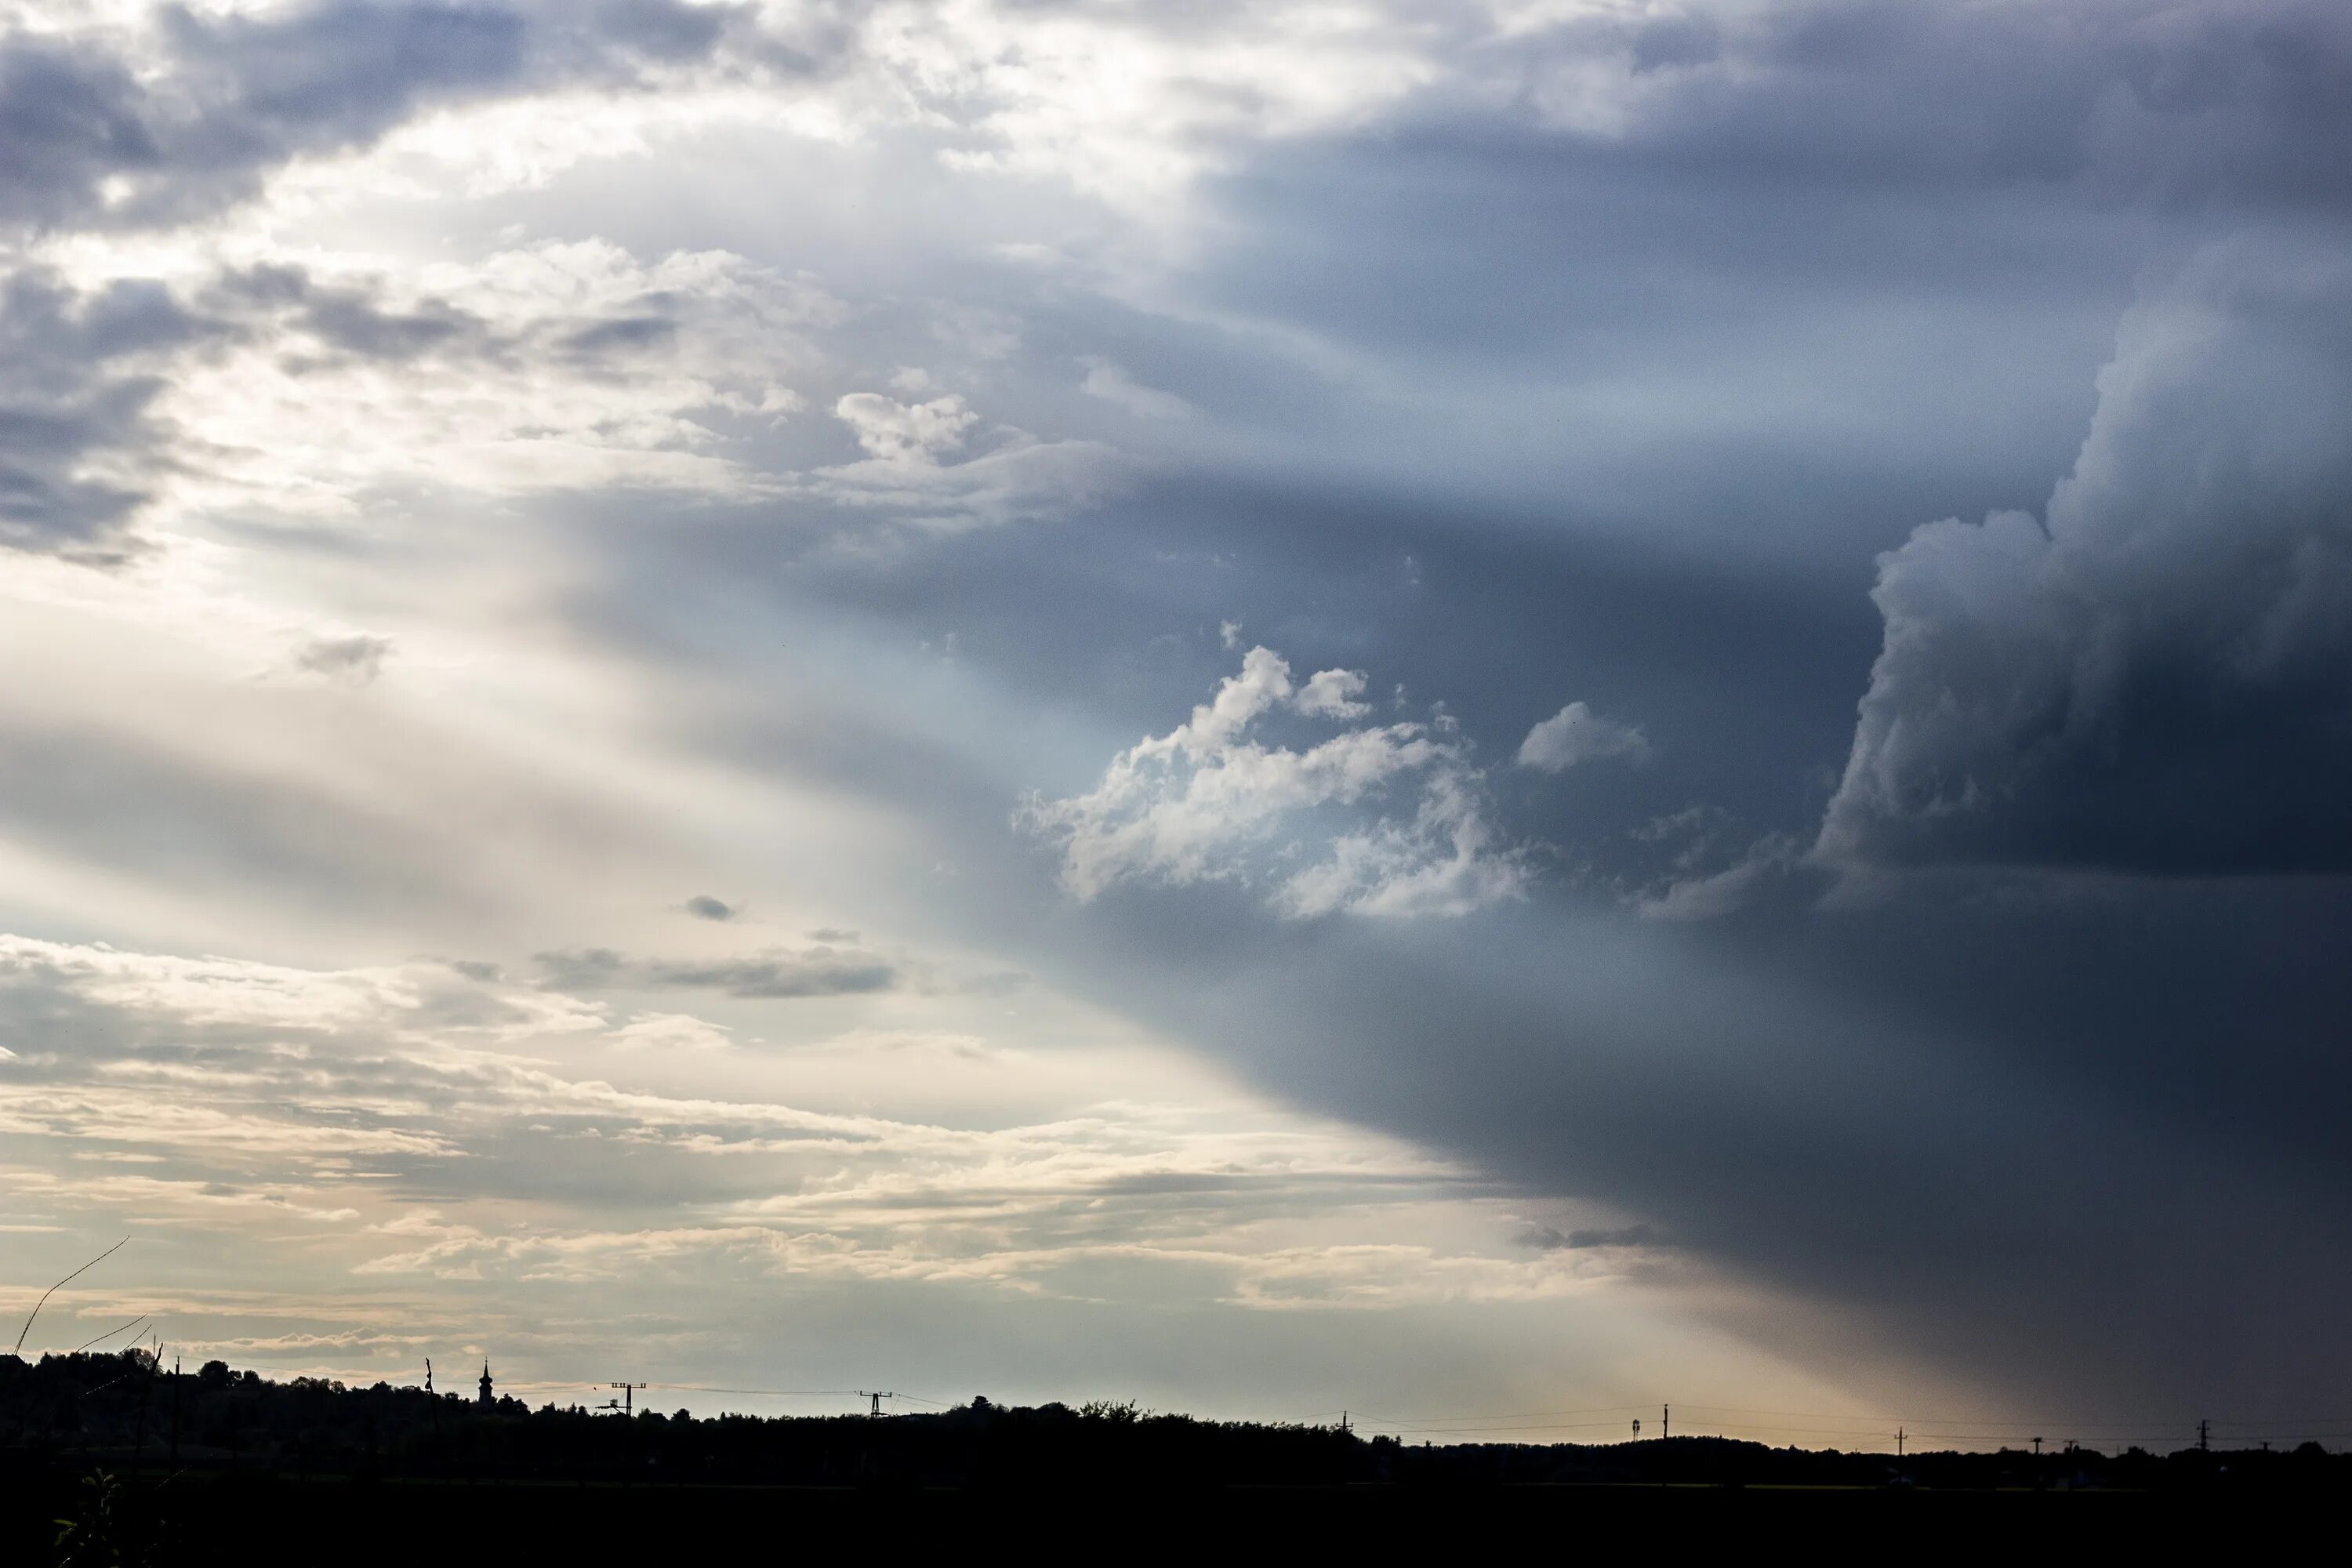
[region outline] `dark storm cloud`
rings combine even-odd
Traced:
[[[897,988],[901,979],[898,967],[877,955],[860,949],[821,943],[802,950],[772,949],[722,959],[691,960],[631,957],[608,949],[592,948],[537,953],[544,985],[561,990],[633,989],[710,990],[742,998],[782,999],[867,994]]]
[[[1991,1394],[2039,1408],[2182,1408],[2224,1386],[2251,1407],[2278,1409],[2321,1388],[2352,1394],[2352,1363],[2328,1322],[2352,1267],[2333,1216],[2352,1198],[2352,1170],[2328,1121],[2352,1084],[2325,1038],[2352,997],[2315,947],[2315,933],[2352,915],[2341,895],[2312,903],[2220,897],[2166,909],[2065,910],[1992,896],[1966,908],[1937,898],[1745,931],[1627,931],[1615,917],[1554,908],[1451,931],[1339,930],[1297,939],[1255,921],[1236,901],[1168,898],[1102,907],[1051,974],[1075,984],[1081,970],[1186,1038],[1211,1044],[1274,1090],[1460,1153],[1531,1193],[1577,1194],[1633,1214],[1713,1267],[1844,1316],[1874,1351],[1946,1368]],[[1807,1356],[1836,1357],[1799,1315],[1743,1327]]]
[[[830,754],[814,757],[796,735],[763,736],[729,718],[724,733],[739,756],[815,770],[899,805],[961,847],[961,876],[909,889],[913,909],[994,931],[1055,982],[1154,1018],[1285,1094],[1456,1151],[1533,1191],[1601,1196],[1726,1267],[1801,1293],[1869,1307],[1894,1341],[1931,1358],[1965,1350],[1990,1380],[2039,1385],[2060,1372],[2114,1398],[2136,1369],[2118,1352],[2066,1364],[2085,1341],[2001,1317],[1990,1286],[1939,1300],[1944,1283],[1973,1256],[1998,1278],[2072,1269],[2079,1288],[2142,1244],[2165,1189],[2151,1187],[2149,1209],[2116,1205],[2114,1245],[2106,1205],[2173,1156],[2163,1140],[2119,1133],[2131,1110],[2090,1090],[2078,1110],[2032,1083],[2004,1082],[2006,1064],[1953,1058],[1968,1046],[1931,1016],[1898,1018],[1865,995],[1840,1001],[1838,965],[1825,961],[1821,988],[1721,975],[1692,938],[1625,931],[1614,917],[1541,908],[1455,930],[1285,927],[1240,897],[1212,892],[1111,894],[1078,911],[1054,898],[1045,866],[1024,869],[1003,848],[1004,783],[972,774],[950,748],[919,751],[826,722]],[[1454,610],[1509,604],[1496,589],[1530,570],[1524,557],[1470,581],[1432,572]],[[1541,646],[1542,625],[1489,624],[1486,649]],[[674,614],[709,624],[712,607],[669,577]],[[1901,1325],[1905,1315],[1932,1306],[1941,1316],[1935,1335]],[[2113,1293],[2086,1292],[2084,1304],[2144,1311]],[[1217,658],[1213,627],[1202,635],[1204,676]],[[1175,683],[1174,712],[1202,693]]]
[[[1675,889],[1743,919],[1592,957],[1591,930],[1454,973],[1333,983],[1319,1004],[1354,1021],[1355,1062],[1290,1060],[1324,1094],[1515,1171],[1538,1187],[1608,1196],[1718,1260],[1864,1317],[1906,1349],[2047,1398],[2196,1400],[2216,1386],[2283,1406],[2313,1387],[2352,1390],[2352,1369],[2321,1308],[2352,1279],[2335,1215],[2352,1195],[2352,1173],[2330,1111],[2352,1089],[2336,1038],[2351,997],[2336,947],[2352,915],[2346,869],[2342,799],[2352,780],[2347,635],[2352,366],[2341,222],[2347,71],[2342,12],[2281,6],[2149,11],[2093,51],[2053,38],[2046,113],[2000,102],[2042,70],[1989,71],[1951,114],[1916,68],[1863,82],[1888,39],[2014,23],[2026,13],[1889,8],[1789,37],[1814,75],[1851,79],[1854,102],[1774,119],[1762,101],[1648,139],[1692,169],[1822,177],[1809,198],[1848,208],[1946,186],[2044,188],[2041,208],[1946,205],[1986,222],[1961,243],[2029,251],[2076,229],[2048,192],[2119,210],[2140,203],[2179,240],[2233,229],[2126,317],[2087,439],[2043,514],[1932,525],[1882,563],[1883,649],[1820,844],[1768,837],[1724,875]],[[1911,874],[1822,908],[1827,862],[1954,868]],[[1416,1059],[1433,1039],[1486,1053],[1482,1065],[1437,1075]],[[1867,287],[1902,275],[1853,255],[1821,276]],[[1664,969],[1613,988],[1573,973],[1596,963]],[[1953,85],[2008,42],[1957,39]],[[2150,270],[2148,248],[2111,229],[2105,262]],[[2084,869],[2200,877],[2158,885],[2052,873]],[[2005,121],[2041,131],[2009,150],[1970,131]],[[1801,268],[1776,279],[1803,300]]]
[[[264,175],[296,156],[362,147],[418,112],[438,106],[574,82],[628,88],[651,66],[693,60],[710,52],[736,13],[653,0],[611,0],[600,5],[393,4],[331,0],[268,16],[206,16],[180,7],[162,13],[159,61],[132,63],[94,43],[16,34],[0,41],[0,144],[8,152],[0,178],[0,223],[39,228],[186,221],[253,194]]]
[[[736,908],[719,899],[709,895],[697,895],[687,900],[683,907],[687,912],[699,919],[716,921],[725,921],[732,919],[739,911]]]
[[[2091,373],[2112,353],[2114,321],[2146,271],[2242,222],[2340,221],[2352,203],[2352,12],[2320,4],[1786,5],[1727,12],[1618,94],[1577,76],[1594,60],[1640,61],[1640,32],[1610,20],[1570,25],[1518,58],[1528,90],[1509,115],[1433,90],[1366,132],[1292,142],[1249,160],[1213,187],[1231,221],[1196,285],[1217,309],[1315,332],[1391,367],[1406,362],[1432,391],[1390,426],[1347,391],[1221,374],[1198,351],[1121,353],[1128,371],[1215,413],[1231,407],[1234,385],[1265,388],[1253,424],[1409,483],[1445,474],[1459,498],[1494,490],[1780,559],[1881,548],[1926,518],[2036,505],[2073,456],[2090,409]]]
[[[1369,248],[1357,268],[1315,266],[1289,276],[1293,312],[1401,337],[1444,331],[1478,348],[1539,353],[1569,337],[1585,350],[1647,352],[1653,303],[1670,298],[1707,310],[1712,327],[1756,299],[1782,312],[1821,307],[1824,287],[1885,299],[1895,285],[1963,292],[1997,289],[2035,306],[2070,280],[2069,247],[2146,244],[2148,215],[2345,212],[2352,193],[2352,15],[2325,0],[2189,5],[2150,0],[1895,6],[1848,1],[1754,8],[1716,24],[1703,6],[1665,24],[1587,18],[1556,30],[1516,59],[1530,89],[1510,116],[1433,92],[1360,142],[1340,139],[1255,160],[1225,184],[1259,226],[1242,244],[1300,246],[1289,261],[1339,261],[1341,250]],[[1491,291],[1406,290],[1385,319],[1357,296],[1351,274],[1406,276],[1447,261]],[[1588,69],[1597,62],[1622,64],[1633,79],[1570,93],[1546,98],[1547,69]],[[1347,245],[1365,221],[1393,230],[1377,248]],[[1569,247],[1578,269],[1535,264],[1544,245]],[[1643,269],[1664,250],[1679,258],[1675,274]],[[1648,42],[1664,34],[1685,41],[1661,58]],[[1596,266],[1611,275],[1601,290],[1580,272]]]
[[[2335,1112],[2352,1090],[2339,1046],[2352,895],[2330,877],[2122,881],[2058,868],[2327,871],[2338,864],[2324,802],[2342,796],[2346,371],[2342,250],[2345,21],[2331,7],[1836,7],[1643,45],[1659,89],[1617,137],[1423,119],[1255,160],[1215,193],[1237,221],[1193,281],[1219,305],[1449,376],[1423,430],[1384,425],[1344,387],[1103,316],[1137,379],[1345,459],[1160,476],[1080,532],[965,536],[895,562],[778,561],[762,540],[634,531],[625,590],[582,613],[681,660],[740,648],[719,627],[795,624],[807,593],[908,641],[947,629],[1006,697],[971,729],[1079,710],[1108,741],[1093,754],[1048,724],[993,751],[929,709],[895,730],[865,698],[808,734],[735,714],[706,744],[893,802],[951,848],[959,875],[905,887],[906,918],[987,931],[1046,980],[1150,1018],[1285,1096],[1448,1149],[1532,1193],[1602,1200],[1655,1239],[1820,1310],[1743,1326],[1823,1364],[1848,1361],[1843,1331],[2039,1407],[2168,1408],[2228,1394],[2251,1409],[2352,1393],[2352,1362],[2328,1316],[2352,1279],[2339,1225],[2352,1181]],[[1222,618],[1307,666],[1345,665],[1446,702],[1489,759],[1572,699],[1642,721],[1654,763],[1498,784],[1515,827],[1560,843],[1567,867],[1529,907],[1448,928],[1281,924],[1226,889],[1121,889],[1076,911],[1003,839],[1007,803],[1022,787],[1082,788],[1115,748],[1165,729],[1214,688]],[[1586,430],[1535,396],[1601,367],[1673,473],[1608,497],[1549,468]],[[1636,923],[1616,894],[1732,864],[1699,926]],[[1847,858],[1921,868],[1837,905],[1812,844],[1830,799]],[[2081,471],[2042,522],[1938,525],[1890,559],[1874,626],[1869,557],[1931,518],[2041,504],[2071,466]],[[1852,753],[1900,787],[1871,797],[1835,770]],[[1639,517],[1638,534],[1595,527],[1608,509]]]
[[[2352,1272],[2327,1217],[2352,1198],[2352,1173],[2332,1123],[2352,1084],[2331,1040],[2352,999],[2328,935],[2352,918],[2341,893],[2179,889],[2171,898],[2062,898],[2014,886],[1916,886],[1896,902],[1690,930],[1645,929],[1565,893],[1457,927],[1286,926],[1230,889],[1127,890],[1075,910],[1054,896],[1048,866],[1024,868],[1001,834],[1007,787],[953,752],[834,729],[823,757],[789,733],[763,736],[729,719],[724,735],[738,757],[814,770],[894,803],[959,847],[961,875],[908,887],[903,918],[989,931],[1050,982],[1149,1018],[1284,1096],[1454,1152],[1526,1190],[1603,1200],[1712,1266],[1818,1307],[1874,1350],[1927,1363],[2029,1408],[2184,1409],[2219,1386],[2259,1408],[2352,1383],[2327,1317]],[[1811,1340],[1803,1312],[1742,1325],[1796,1354],[1847,1365],[1854,1346]],[[1493,626],[1488,649],[1540,646],[1540,633]],[[1435,574],[1464,607],[1494,601]]]
[[[2335,248],[2245,239],[2200,257],[2184,281],[2133,311],[2082,457],[2041,518],[2015,513],[1927,526],[1884,561],[1875,595],[1887,626],[1843,784],[1822,829],[1822,856],[1909,864],[2012,864],[2190,874],[2352,870],[2352,273]]]
[[[2079,183],[2099,197],[2342,203],[2352,196],[2352,108],[2342,89],[2352,74],[2352,17],[2327,0],[2269,0],[2252,5],[2107,0],[2055,7],[2021,0],[1987,5],[1887,6],[1845,0],[1837,4],[1780,7],[1743,26],[1725,26],[1655,62],[1676,85],[1634,118],[1633,144],[1672,163],[1714,172],[1830,182],[1853,194],[1874,184]]]

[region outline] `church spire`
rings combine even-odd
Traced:
[[[488,1363],[486,1358],[479,1384],[479,1405],[486,1409],[494,1404],[493,1381]]]

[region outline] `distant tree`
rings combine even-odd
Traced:
[[[1129,1399],[1122,1402],[1101,1400],[1088,1401],[1080,1407],[1079,1414],[1084,1418],[1103,1421],[1118,1425],[1132,1425],[1145,1418],[1150,1413],[1140,1409],[1137,1401]]]

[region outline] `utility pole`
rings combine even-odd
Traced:
[[[857,1396],[867,1397],[871,1403],[869,1412],[871,1417],[877,1418],[881,1416],[880,1401],[886,1398],[897,1397],[896,1393],[887,1392],[853,1391]]]
[[[2041,1456],[2043,1438],[2037,1435],[2032,1440],[2035,1455],[2037,1458]]]
[[[142,1383],[140,1410],[132,1465],[134,1471],[137,1468],[140,1455],[143,1452],[144,1431],[152,1383],[160,1365],[162,1345],[159,1338],[149,1356],[146,1380]]]
[[[1903,1428],[1899,1426],[1897,1436],[1897,1444],[1898,1458],[1903,1456],[1906,1434]]]
[[[1640,1418],[1636,1417],[1632,1420],[1631,1427],[1633,1439],[1638,1440],[1641,1433],[1642,1424]]]
[[[175,1353],[172,1389],[170,1458],[172,1466],[176,1471],[179,1454],[181,1359]]]
[[[1661,1440],[1670,1436],[1670,1405],[1663,1405],[1662,1408],[1661,1429]]]
[[[2210,1451],[2210,1421],[2200,1419],[2199,1426],[2199,1448],[2201,1453]]]
[[[633,1390],[650,1386],[645,1383],[615,1382],[607,1385],[624,1392],[623,1412],[625,1417],[633,1416]]]
[[[447,1473],[447,1456],[446,1440],[442,1433],[438,1397],[434,1389],[434,1377],[432,1364],[428,1356],[425,1361],[426,1375],[425,1386],[432,1424],[436,1454],[445,1480]]]

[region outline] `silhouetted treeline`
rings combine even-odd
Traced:
[[[1787,1448],[1703,1436],[1598,1445],[1460,1445],[1428,1447],[1319,1426],[1208,1421],[1117,1405],[1004,1407],[981,1398],[946,1412],[883,1417],[618,1415],[503,1397],[486,1409],[464,1395],[380,1383],[364,1388],[303,1377],[278,1383],[215,1363],[177,1377],[137,1352],[0,1359],[0,1458],[70,1469],[156,1468],[309,1478],[1013,1489],[1378,1485],[1442,1489],[1574,1484],[2077,1489],[2352,1491],[2352,1458],[2308,1444],[2292,1452],[1951,1452],[1893,1456]]]

